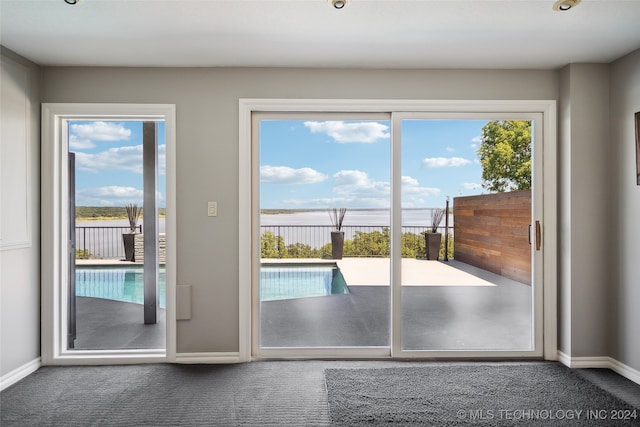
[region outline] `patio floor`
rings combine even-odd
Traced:
[[[446,262],[409,259],[402,259],[403,348],[430,350],[530,350],[532,340],[531,287],[483,270],[453,260]],[[324,347],[389,346],[390,324],[389,259],[359,258],[345,258],[337,262],[349,288],[350,294],[261,302],[261,346],[266,347]],[[159,311],[159,323],[155,325],[143,325],[142,305],[92,298],[78,297],[77,349],[122,349],[139,348],[156,349],[165,347],[165,327],[164,310]],[[290,260],[267,260],[275,263],[312,262],[333,262],[326,260]]]
[[[403,348],[409,350],[532,350],[531,287],[457,261],[442,262],[411,259],[402,259],[402,270]],[[350,294],[261,302],[261,347],[316,347],[389,346],[390,334],[389,259],[347,258],[336,261],[350,290]]]
[[[82,350],[140,349],[165,349],[165,309],[158,309],[158,324],[144,325],[143,305],[97,298],[83,297],[76,297],[76,332],[75,349]]]

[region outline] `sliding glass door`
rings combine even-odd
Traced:
[[[336,101],[336,106],[304,104],[305,112],[295,111],[295,101],[283,101],[251,113],[251,211],[252,235],[251,260],[252,354],[256,357],[292,356],[331,357],[542,357],[544,348],[542,219],[556,217],[545,213],[543,195],[544,118],[549,116],[547,112],[521,105],[499,108],[480,105],[410,105],[415,112],[374,102],[376,112],[358,113],[363,104]],[[311,290],[315,280],[321,291]],[[281,103],[286,112],[276,110]],[[556,290],[549,284],[549,295]]]

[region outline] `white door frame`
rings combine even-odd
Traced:
[[[115,364],[174,361],[176,352],[175,286],[176,276],[176,207],[175,104],[94,104],[72,103],[43,103],[42,108],[41,192],[42,240],[41,283],[42,301],[41,324],[41,357],[43,365]],[[68,265],[67,237],[69,224],[67,188],[68,184],[67,163],[68,146],[67,123],[72,120],[82,120],[165,121],[166,159],[166,326],[166,350],[137,349],[131,350],[68,350],[66,329]]]
[[[536,126],[535,133],[541,133],[543,144],[542,151],[538,150],[534,163],[535,173],[542,173],[544,178],[541,200],[542,218],[542,231],[540,271],[534,273],[542,276],[543,283],[539,297],[542,301],[542,319],[536,319],[535,335],[542,340],[541,356],[547,360],[557,360],[557,236],[556,107],[556,100],[347,100],[325,99],[239,99],[239,339],[240,361],[252,360],[252,280],[256,280],[256,256],[253,249],[256,210],[252,193],[254,174],[258,159],[252,157],[252,112],[372,112],[397,114],[399,118],[405,113],[433,114],[448,113],[465,114],[486,113],[520,113],[539,114],[542,118],[540,125]],[[532,352],[486,351],[431,351],[405,352],[399,351],[397,334],[399,326],[397,320],[391,325],[392,356],[431,358],[443,357],[454,358],[532,356]],[[362,351],[350,353],[348,349],[304,349],[300,354],[304,357],[363,357]],[[399,218],[393,218],[393,212],[399,210],[399,187],[392,189],[392,204],[392,223],[397,229]],[[394,146],[392,156],[392,176],[398,172],[400,149]],[[393,290],[390,304],[399,304],[399,290]],[[394,268],[392,260],[392,285],[399,277],[399,267]],[[392,249],[399,244],[399,238],[392,237]],[[392,133],[396,130],[392,120]],[[400,183],[397,179],[391,181]]]

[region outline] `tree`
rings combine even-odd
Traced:
[[[478,153],[483,170],[482,175],[483,187],[492,192],[500,192],[531,189],[531,122],[519,120],[490,121],[482,129],[482,141]]]
[[[275,236],[273,232],[269,231],[265,231],[261,236],[261,258],[286,258],[286,250],[282,236]]]

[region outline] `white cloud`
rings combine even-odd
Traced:
[[[343,170],[333,175],[335,185],[333,191],[338,194],[356,196],[360,198],[374,197],[375,198],[384,197],[388,199],[390,192],[390,187],[389,182],[377,181],[371,180],[366,172],[355,170]]]
[[[285,166],[275,166],[265,165],[260,167],[260,179],[262,183],[281,184],[312,184],[324,181],[329,177],[311,168],[302,168],[296,169]]]
[[[478,145],[482,142],[482,138],[481,136],[477,136],[473,138],[472,137],[471,143],[472,141],[471,147],[475,149],[476,147],[477,149]]]
[[[456,150],[453,147],[449,146],[447,146],[446,149],[447,152],[453,152]]]
[[[98,141],[106,141],[110,142],[128,140],[131,136],[131,130],[126,128],[120,123],[97,121],[85,124],[72,124],[70,127],[70,133],[79,140]]]
[[[441,157],[435,157],[433,158],[425,158],[422,162],[423,165],[427,167],[437,168],[440,167],[457,167],[466,165],[472,162],[464,158],[456,157],[447,158]]]
[[[427,202],[425,197],[439,195],[441,191],[439,188],[426,187],[420,186],[419,181],[413,177],[407,176],[401,176],[402,196],[402,206],[406,208],[424,206]]]
[[[292,199],[284,200],[283,204],[292,207],[301,206],[315,208],[325,208],[329,206],[345,206],[361,208],[390,208],[390,186],[388,182],[372,180],[367,173],[357,170],[343,170],[333,175],[334,181],[334,190],[335,197],[328,197],[312,199]],[[402,176],[402,201],[403,207],[425,206],[427,196],[435,196],[440,194],[440,189],[420,186],[417,180],[408,176]]]
[[[76,152],[76,163],[79,170],[87,172],[112,171],[125,171],[142,174],[143,170],[143,148],[141,144],[136,146],[115,147],[95,154]],[[166,145],[158,145],[158,153],[159,175],[165,175],[166,153]]]
[[[368,122],[346,123],[343,121],[325,121],[321,122],[315,121],[308,121],[304,123],[305,127],[309,128],[312,133],[325,133],[331,137],[337,142],[342,143],[350,143],[354,142],[361,143],[372,143],[382,139],[387,139],[390,137],[389,126],[376,122]]]
[[[82,139],[77,137],[79,136],[71,134],[70,133],[69,142],[69,148],[74,150],[78,150],[95,148],[96,145],[89,139]]]
[[[103,187],[79,189],[76,192],[76,204],[82,206],[123,206],[128,203],[137,203],[141,205],[143,201],[143,190],[134,187],[114,186],[103,186]]]
[[[462,186],[464,189],[469,190],[474,190],[482,188],[482,184],[476,183],[463,183]]]
[[[403,198],[407,195],[417,195],[424,196],[439,195],[440,193],[440,188],[424,187],[420,186],[418,180],[409,176],[402,176],[401,178],[402,192]]]

